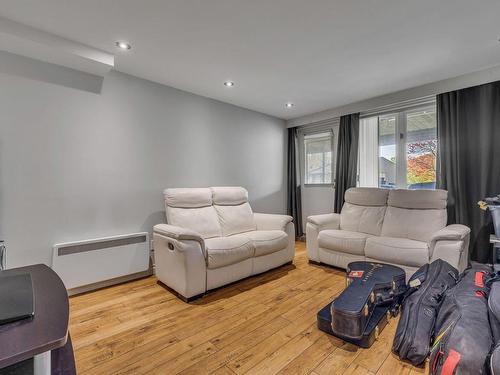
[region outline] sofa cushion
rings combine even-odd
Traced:
[[[167,220],[168,224],[192,230],[200,234],[204,238],[209,238],[221,236],[222,232],[216,210],[213,206],[194,208],[185,208],[171,207],[167,205],[166,210]]]
[[[332,250],[357,255],[364,255],[364,251],[366,240],[370,235],[368,234],[357,232],[342,230],[321,230],[318,236],[318,243],[320,248]]]
[[[433,234],[446,226],[447,220],[447,214],[446,209],[407,209],[389,206],[386,211],[383,223],[381,235],[388,237],[395,237],[406,238],[426,242],[430,240]]]
[[[242,187],[212,187],[212,197],[214,205],[239,205],[248,202],[248,191]]]
[[[350,188],[346,191],[344,199],[346,202],[357,205],[366,206],[386,206],[388,197],[389,190],[388,189],[368,187],[358,187],[354,188]]]
[[[429,251],[427,243],[410,239],[387,237],[371,237],[366,240],[365,251],[365,256],[368,258],[375,259],[382,262],[386,262],[394,264],[399,264],[407,266],[418,267],[429,262]]]
[[[205,245],[208,256],[208,269],[214,269],[237,263],[246,259],[254,257],[254,247],[252,242],[249,237],[241,235],[234,235],[236,236],[224,237],[218,237],[205,240]]]
[[[346,202],[343,206],[340,216],[340,229],[355,232],[361,232],[374,235],[380,235],[382,228],[386,207],[387,206],[365,206],[357,205]]]
[[[446,209],[447,205],[447,199],[448,191],[438,189],[432,190],[417,190],[395,189],[389,191],[387,206],[412,209]]]
[[[228,236],[239,233],[251,231],[256,229],[253,213],[249,203],[245,203],[237,205],[214,205],[217,213],[223,236]]]
[[[212,206],[212,192],[210,188],[171,188],[164,190],[164,197],[166,206],[182,208],[190,208]]]
[[[249,237],[254,246],[255,250],[255,256],[260,256],[268,254],[285,249],[288,245],[288,237],[287,233],[281,230],[259,230],[242,233],[241,236]]]

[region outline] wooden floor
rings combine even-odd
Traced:
[[[423,374],[428,372],[400,362],[390,351],[397,321],[393,319],[370,349],[360,349],[319,331],[316,326],[316,313],[344,288],[344,272],[330,268],[308,265],[304,243],[298,242],[294,264],[222,288],[191,304],[184,303],[157,283],[156,278],[152,277],[70,298],[70,327],[79,374],[184,374],[214,374],[223,375],[246,374],[310,374],[314,375],[335,374]]]

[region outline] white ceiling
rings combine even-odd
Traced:
[[[115,69],[127,73],[195,93],[286,119],[293,118],[377,96],[483,69],[500,64],[500,43],[499,0],[197,0],[0,0],[0,15],[25,24],[116,54]],[[128,40],[134,48],[128,52],[115,51],[115,40]],[[236,81],[235,88],[225,88],[222,83],[228,79]],[[296,104],[292,109],[285,109],[284,104],[287,100]]]

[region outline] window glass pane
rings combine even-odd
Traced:
[[[332,133],[320,133],[322,134],[317,134],[305,136],[304,140],[305,146],[305,184],[332,184]]]
[[[406,118],[407,122],[406,145],[406,161],[407,165],[406,174],[407,187],[410,189],[434,189],[436,186],[436,166],[437,144],[436,113],[435,108],[408,113]]]
[[[390,188],[396,188],[396,115],[379,116],[379,187]]]

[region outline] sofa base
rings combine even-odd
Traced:
[[[157,281],[157,285],[158,285],[165,289],[169,292],[176,296],[178,298],[187,303],[189,303],[199,299],[205,296],[206,292],[196,295],[190,297],[186,297],[181,294],[170,287],[158,279]]]
[[[413,267],[395,264],[390,263],[374,259],[367,258],[363,261],[371,262],[388,264],[402,268],[405,272],[406,276],[406,281],[408,281],[411,276],[418,270],[418,267]],[[315,261],[313,260],[309,260],[308,262],[309,264],[319,266],[326,267],[341,271],[345,271],[345,268],[336,265],[332,265],[327,263]]]
[[[190,297],[186,297],[172,289],[158,279],[158,284],[166,289],[184,302],[189,303],[193,302],[207,296],[211,293],[236,284],[242,281],[277,270],[283,267],[289,266],[293,264],[293,260],[283,264],[279,266],[269,270],[251,275],[235,281],[229,283],[215,288],[210,289],[203,293]]]
[[[335,265],[333,265],[319,261],[309,260],[308,263],[312,265],[322,267],[326,267],[336,271],[343,272],[345,271],[345,268],[340,267]]]

